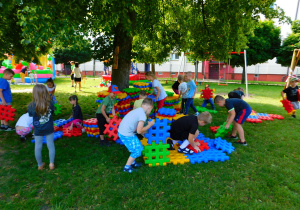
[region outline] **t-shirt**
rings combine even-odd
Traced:
[[[154,79],[153,83],[152,81],[152,86],[156,95],[157,95],[158,92],[156,88],[157,86],[160,90],[160,95],[158,97],[158,101],[159,101],[167,97],[167,95],[164,89],[160,83],[157,79]]]
[[[27,67],[25,65],[23,68],[22,66],[21,72],[25,74],[26,70],[27,72]]]
[[[178,90],[178,88],[180,84],[177,80],[172,86],[172,89]]]
[[[134,109],[141,107],[142,103],[144,99],[138,99],[140,100],[136,100],[134,103]]]
[[[187,83],[186,82],[182,82],[182,84],[181,82],[178,88],[178,90],[182,92],[182,93],[186,91],[187,89]],[[186,93],[182,95],[182,98],[187,98],[187,91]]]
[[[243,110],[244,109],[251,108],[249,104],[243,100],[242,99],[232,98],[228,98],[230,99],[225,99],[225,106],[229,111],[233,109],[235,110],[236,114]]]
[[[72,65],[71,68],[71,74],[74,74],[74,71],[75,65]]]
[[[83,117],[81,109],[81,108],[78,104],[74,107],[73,105],[72,110],[72,116],[74,120],[77,119],[81,119],[79,120],[83,121]]]
[[[244,94],[244,92],[237,90],[233,91],[232,91],[228,93],[228,97],[231,98],[240,98],[241,100],[242,96],[246,96]]]
[[[4,98],[6,102],[7,103],[11,103],[12,101],[12,95],[9,83],[8,82],[6,79],[0,78],[0,89],[2,89],[2,93]],[[2,102],[1,98],[0,97],[0,102]]]
[[[16,128],[18,126],[26,127],[30,127],[31,124],[33,124],[33,117],[31,117],[30,118],[29,113],[25,113],[27,114],[23,114],[19,119],[16,124]]]
[[[282,91],[285,93],[286,93],[287,97],[288,100],[291,101],[298,101],[298,95],[297,97],[298,91],[298,86],[296,86],[293,88],[290,86]]]
[[[188,82],[187,85],[187,91],[188,89],[187,94],[187,98],[192,98],[195,92],[195,89],[198,87],[194,84],[196,83],[192,80]]]
[[[80,68],[76,67],[74,69],[74,77],[77,78],[81,78],[81,72]]]
[[[106,112],[107,114],[111,112],[113,107],[114,107],[115,102],[115,98],[113,99],[110,98],[110,96],[106,96],[108,97],[105,97],[100,105],[97,110],[96,113],[100,113],[101,115],[101,109],[104,104],[106,106],[105,110],[105,114]]]
[[[46,84],[46,87],[49,93],[50,92],[51,92],[55,90],[56,86],[56,84],[53,84],[55,85],[51,88],[49,88]]]
[[[141,106],[140,108],[138,108],[129,112],[123,119],[120,124],[118,130],[119,133],[125,136],[133,136],[135,131],[137,130],[137,128],[139,121],[141,121],[145,122],[146,120],[146,116],[145,112]]]
[[[36,104],[37,103],[33,102],[28,105],[28,112],[30,117],[33,117],[34,134],[37,136],[42,136],[50,134],[54,132],[53,120],[54,108],[54,104],[51,100],[50,104],[50,108],[49,106],[48,111],[45,115],[41,116],[37,115],[35,111],[36,105]]]
[[[31,71],[29,75],[30,79],[34,79],[34,75]]]
[[[198,129],[198,121],[197,116],[191,115],[187,116],[185,116],[180,118],[173,122],[172,122],[171,126],[170,135],[173,140],[184,140],[188,138],[189,134],[193,134],[194,135]]]

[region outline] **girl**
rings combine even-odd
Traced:
[[[81,89],[81,70],[80,70],[78,62],[75,62],[75,67],[73,71],[74,71],[75,88],[75,94],[76,92],[76,88],[78,82],[79,85],[79,91],[83,91]]]
[[[26,139],[26,135],[30,133],[32,131],[33,127],[33,117],[30,117],[28,113],[24,114],[19,118],[19,119],[16,124],[16,133],[21,136],[20,137],[21,142],[24,142]]]
[[[82,130],[82,132],[85,132],[84,128],[82,126],[83,117],[82,113],[81,108],[78,104],[78,97],[75,95],[73,95],[69,97],[69,100],[72,105],[72,114],[70,118],[73,118],[73,120],[68,123],[63,127],[65,128],[69,128],[69,130],[72,130],[74,125]]]
[[[43,136],[46,136],[47,145],[49,152],[50,162],[49,167],[51,171],[55,168],[54,163],[55,156],[54,135],[53,117],[54,111],[54,104],[45,86],[46,85],[38,84],[33,87],[33,101],[28,106],[28,112],[30,117],[33,117],[33,122],[35,138],[35,157],[38,164],[38,170],[43,170],[45,163],[42,162],[42,157],[41,153],[43,144]]]
[[[57,101],[54,95],[56,87],[56,85],[53,80],[54,79],[50,78],[46,81],[46,87],[50,95],[50,96],[54,103],[57,103]]]
[[[33,71],[28,71],[29,77],[30,77],[31,85],[34,85],[34,75]]]
[[[151,72],[147,72],[145,75],[147,80],[151,81],[152,82],[152,86],[154,90],[156,96],[157,106],[158,109],[162,108],[164,104],[165,98],[166,100],[167,95],[165,91],[160,83],[156,78],[154,74]]]

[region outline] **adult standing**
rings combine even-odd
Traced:
[[[72,87],[74,87],[74,74],[75,62],[73,61],[70,62],[71,66],[71,75]]]
[[[75,93],[76,91],[76,87],[78,83],[79,85],[79,91],[83,91],[81,89],[81,71],[79,67],[79,63],[77,62],[75,62],[74,74],[75,86]]]
[[[25,79],[26,73],[28,69],[27,70],[27,66],[23,66],[20,73],[20,78],[21,76],[22,83],[25,83]]]

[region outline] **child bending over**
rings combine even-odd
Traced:
[[[26,134],[27,135],[32,131],[33,127],[33,117],[30,117],[28,113],[24,114],[19,118],[19,119],[16,124],[16,133],[21,136],[20,137],[21,142],[25,142],[26,138]]]

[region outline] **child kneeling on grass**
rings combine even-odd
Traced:
[[[30,118],[29,113],[26,113],[21,116],[17,122],[15,128],[16,126],[16,133],[21,136],[20,137],[21,142],[25,142],[26,138],[26,134],[27,136],[33,129],[33,117],[31,117]]]
[[[247,143],[245,139],[244,132],[242,125],[249,115],[251,114],[252,110],[249,104],[243,100],[242,99],[232,98],[226,99],[223,97],[219,95],[217,95],[213,101],[221,107],[225,106],[228,110],[229,115],[228,116],[226,122],[225,128],[228,129],[231,123],[233,123],[233,128],[231,136],[229,138],[233,139],[237,139],[237,135],[236,137],[237,131],[238,133],[240,138],[241,139],[235,142],[235,143],[247,146]]]
[[[195,143],[194,141],[197,137],[199,135],[198,126],[203,126],[212,122],[212,117],[210,113],[206,111],[207,112],[203,112],[197,116],[193,115],[185,116],[178,119],[171,124],[170,136],[173,140],[174,141],[170,140],[167,141],[170,146],[170,150],[174,149],[173,148],[173,145],[177,143],[179,141],[184,141],[181,145],[178,150],[179,153],[191,154],[195,153],[193,151],[187,148],[187,147],[190,143],[192,147],[199,152],[201,152],[201,151],[198,146],[200,146],[199,143]]]
[[[142,134],[146,132],[150,127],[154,125],[154,120],[149,122],[147,126],[144,127],[144,123],[146,120],[147,115],[149,115],[153,108],[153,101],[149,98],[144,99],[140,108],[135,109],[131,111],[124,117],[119,126],[118,133],[119,137],[124,144],[131,153],[128,159],[126,164],[123,169],[124,172],[132,173],[134,168],[142,167],[143,164],[135,162],[136,158],[140,157],[143,149],[143,146],[134,132],[137,131],[138,134]]]

